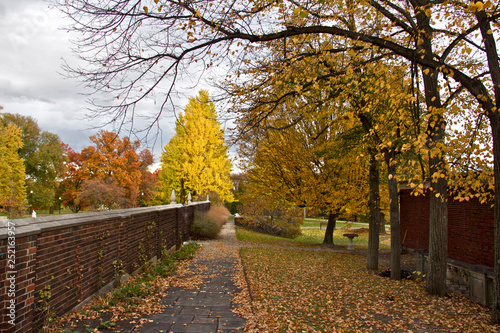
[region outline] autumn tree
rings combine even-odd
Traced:
[[[22,132],[20,128],[13,124],[2,125],[0,122],[0,207],[8,211],[11,216],[21,211],[24,206],[26,197],[24,164],[22,159],[18,153],[22,146]]]
[[[23,144],[19,151],[19,155],[23,160],[25,165],[26,179],[26,189],[31,192],[30,195],[31,205],[42,207],[54,207],[55,200],[60,178],[64,172],[66,158],[59,136],[53,133],[41,130],[35,118],[15,114],[3,113],[0,117],[0,121],[4,124],[14,124],[22,130],[22,136]]]
[[[108,131],[102,130],[90,138],[94,145],[86,147],[79,153],[74,151],[70,147],[66,147],[69,159],[67,171],[62,180],[64,191],[61,196],[64,205],[71,207],[75,213],[82,208],[91,207],[96,209],[100,207],[115,208],[134,207],[138,205],[140,200],[144,200],[142,192],[148,197],[152,181],[155,177],[150,177],[148,168],[153,162],[152,153],[146,149],[139,152],[140,142],[131,142],[128,137],[121,138],[115,133]],[[100,195],[106,188],[110,192],[106,195]]]
[[[141,173],[141,178],[140,185],[139,189],[140,193],[138,200],[140,206],[148,206],[152,205],[152,201],[154,197],[156,188],[159,184],[158,182],[159,170],[151,171],[150,168],[154,163],[154,159],[153,155],[149,149],[145,149],[139,152],[139,158],[140,164],[139,169]]]
[[[161,158],[161,170],[159,175],[163,190],[168,196],[173,188],[184,203],[189,191],[194,195],[205,195],[214,192],[223,200],[229,202],[233,201],[233,195],[231,191],[233,187],[230,177],[231,169],[231,161],[228,155],[228,149],[224,142],[224,133],[216,117],[215,105],[211,102],[207,91],[201,90],[196,98],[190,98],[182,114],[176,122],[175,134],[164,148]],[[180,193],[183,188],[184,192]]]
[[[448,171],[445,142],[447,101],[454,98],[456,91],[466,90],[489,121],[493,142],[495,197],[495,263],[500,260],[500,98],[500,67],[495,36],[498,32],[498,8],[489,1],[457,1],[453,2],[424,0],[396,1],[345,1],[341,0],[314,2],[307,1],[195,2],[173,1],[144,3],[131,1],[110,2],[78,0],[69,2],[61,1],[60,8],[76,21],[74,30],[83,31],[79,50],[92,65],[72,72],[97,90],[119,98],[120,102],[96,107],[96,111],[120,117],[127,115],[127,111],[161,86],[160,82],[170,79],[170,86],[160,110],[172,96],[176,83],[181,82],[183,66],[204,64],[205,69],[226,62],[237,75],[238,64],[255,59],[244,56],[253,49],[262,48],[261,59],[269,55],[268,43],[274,41],[281,42],[285,54],[288,42],[298,36],[320,35],[337,36],[350,41],[346,47],[350,52],[380,50],[396,55],[415,68],[415,83],[421,83],[428,115],[425,132],[421,139],[427,146],[430,168],[430,260],[427,288],[429,293],[443,295],[446,291],[447,221],[447,197]],[[499,267],[495,266],[495,291],[494,322],[500,322],[500,292]],[[330,53],[343,48],[332,45],[321,49],[320,54]],[[157,30],[170,38],[158,38]]]
[[[108,210],[120,207],[126,207],[128,203],[127,200],[125,190],[117,184],[116,180],[112,178],[103,179],[99,178],[92,179],[87,179],[83,182],[79,192],[78,193],[78,201],[81,206],[88,207],[94,210]]]
[[[416,166],[419,156],[419,149],[413,145],[421,132],[421,124],[425,115],[413,108],[411,101],[409,77],[404,67],[390,66],[380,61],[373,64],[366,64],[359,73],[354,75],[342,95],[348,100],[351,106],[352,115],[358,119],[365,131],[367,139],[371,142],[368,147],[372,156],[384,161],[387,172],[387,179],[389,198],[391,234],[391,279],[400,279],[400,249],[399,192],[398,181],[408,181],[423,182],[425,178],[425,172],[417,178]],[[406,177],[413,175],[411,179],[402,179],[397,172],[401,168],[400,164],[406,164]],[[414,167],[411,174],[408,174],[410,165]],[[374,194],[372,200],[376,200]],[[372,165],[377,163],[372,161]]]
[[[139,142],[131,142],[128,137],[120,138],[116,133],[108,131],[102,130],[90,138],[94,145],[82,149],[81,155],[82,163],[81,167],[84,179],[100,179],[103,184],[116,184],[124,191],[127,205],[119,205],[122,207],[132,207],[137,205],[141,177],[141,173],[139,169],[141,165],[137,151],[140,146]]]
[[[63,147],[68,158],[65,172],[62,178],[58,194],[61,199],[61,203],[62,205],[70,208],[75,214],[83,208],[81,203],[78,199],[78,193],[85,179],[81,168],[82,166],[81,154],[75,151],[68,145],[64,143]]]

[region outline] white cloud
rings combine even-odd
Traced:
[[[72,59],[68,34],[60,29],[64,21],[59,12],[49,6],[43,0],[22,0],[18,1],[0,0],[0,50],[0,103],[4,108],[5,112],[21,114],[35,118],[42,129],[58,134],[63,142],[68,143],[73,149],[78,150],[90,144],[88,137],[93,133],[85,130],[92,125],[84,120],[85,98],[81,95],[82,89],[77,82],[62,78],[61,71],[62,57]]]
[[[91,144],[89,137],[97,132],[98,123],[89,120],[86,116],[89,107],[83,86],[77,80],[64,78],[62,64],[66,61],[74,65],[78,62],[71,50],[73,44],[69,41],[73,36],[62,28],[70,23],[57,9],[53,8],[44,0],[0,0],[0,103],[4,108],[4,112],[14,113],[34,117],[42,129],[59,135],[62,141],[77,151]],[[148,148],[152,149],[157,162],[163,147],[173,135],[175,116],[170,110],[165,110],[160,120],[160,131],[156,141],[151,139],[156,133],[155,129],[151,134]],[[185,96],[180,96],[176,101],[177,106],[176,113],[180,112],[187,101],[187,96],[194,96],[195,92],[208,84],[196,81],[185,83]],[[141,114],[157,115],[161,101],[156,101],[154,96],[137,107]],[[134,121],[134,128],[143,128],[149,119],[137,117]],[[129,127],[125,127],[121,135],[129,135]],[[105,129],[113,130],[112,126]]]

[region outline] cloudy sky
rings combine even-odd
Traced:
[[[0,103],[4,108],[4,112],[15,113],[32,117],[36,119],[41,129],[58,134],[63,142],[69,144],[76,152],[91,144],[89,137],[98,131],[92,128],[100,124],[86,120],[87,96],[82,95],[84,88],[75,80],[64,78],[62,67],[64,60],[73,65],[77,61],[71,50],[71,34],[61,29],[70,22],[57,10],[51,7],[49,3],[43,0],[0,0]],[[166,112],[161,121],[162,132],[157,141],[155,147],[151,146],[154,141],[149,140],[149,148],[153,149],[157,161],[163,145],[168,142],[173,132],[174,115],[170,112]],[[158,106],[152,103],[144,106],[154,112]],[[129,135],[123,132],[122,136]]]

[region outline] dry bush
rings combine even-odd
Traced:
[[[192,226],[191,227],[191,236],[195,239],[216,239],[221,229],[221,227],[218,221],[206,213],[198,212],[198,210],[195,214]]]
[[[219,225],[221,227],[226,223],[227,223],[228,219],[231,215],[229,211],[226,207],[222,206],[212,206],[208,212],[206,214],[211,218],[215,220]]]

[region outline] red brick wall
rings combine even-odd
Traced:
[[[0,313],[1,317],[0,332],[11,333],[35,332],[42,325],[47,314],[40,310],[40,292],[50,287],[51,296],[48,302],[51,311],[59,316],[70,310],[114,279],[113,261],[121,259],[128,274],[139,268],[141,263],[155,256],[159,257],[164,247],[168,249],[181,244],[181,238],[187,239],[195,210],[209,210],[209,202],[183,206],[165,206],[115,211],[100,213],[65,215],[34,219],[14,220],[17,226],[16,243],[15,326],[9,324],[9,311],[8,307],[10,303],[8,274],[12,269],[8,267],[8,244],[7,221],[0,221]]]
[[[452,199],[448,200],[448,257],[457,260],[474,265],[482,265],[493,267],[494,259],[494,233],[493,210],[489,204],[481,204],[476,197],[470,200],[461,202]],[[401,240],[406,236],[403,246],[413,249],[428,249],[429,221],[429,196],[411,196],[411,190],[403,189],[400,193]]]
[[[0,301],[3,319],[0,328],[0,332],[10,332],[6,330],[8,329],[13,332],[28,332],[32,330],[33,326],[33,319],[35,303],[35,291],[36,275],[34,265],[36,261],[37,252],[36,243],[36,236],[28,236],[24,237],[16,237],[15,242],[15,249],[9,248],[7,239],[0,240],[0,250],[3,255],[0,258],[0,271],[1,277],[0,294]],[[10,263],[6,258],[15,250],[15,267],[10,267]],[[11,307],[15,308],[15,327],[8,322],[13,319],[9,317]],[[12,296],[8,294],[15,290],[15,303],[11,305]],[[15,287],[11,289],[11,277],[15,277]]]

